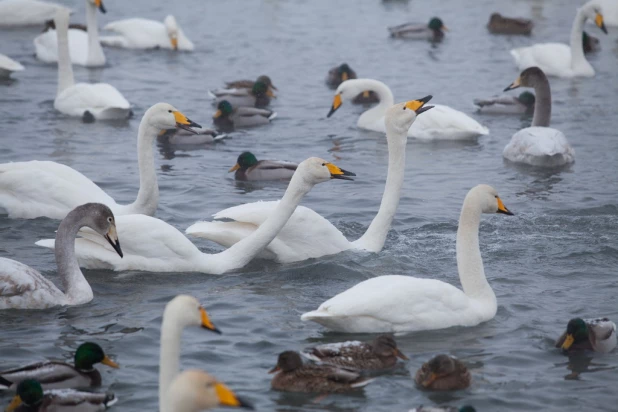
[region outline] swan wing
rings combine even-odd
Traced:
[[[13,72],[18,71],[23,71],[24,67],[18,62],[14,60],[3,54],[0,54],[0,70],[4,69],[5,70]]]
[[[49,30],[37,36],[34,40],[35,52],[36,58],[44,62],[51,63],[58,61],[58,50],[57,35],[55,30]],[[77,29],[69,29],[68,34],[70,56],[72,64],[87,66],[88,50],[88,37],[87,32]]]
[[[469,139],[488,134],[488,129],[464,113],[443,105],[435,105],[434,108],[417,117],[417,118],[408,131],[408,135],[417,139],[436,140],[454,140]]]
[[[542,43],[527,47],[519,48],[511,50],[511,54],[515,60],[517,66],[520,71],[530,67],[537,66],[542,69],[545,74],[549,76],[567,76],[571,71],[571,51],[568,45],[560,43]]]
[[[0,258],[0,309],[39,309],[65,303],[65,295],[50,281],[41,275],[41,273],[28,266],[13,260],[4,258]]]
[[[44,216],[59,219],[64,218],[69,211],[79,205],[90,202],[97,202],[105,204],[114,209],[116,202],[92,181],[72,168],[55,162],[47,161],[30,161],[0,164],[0,209],[4,209],[12,218],[34,218]]]
[[[503,156],[508,160],[519,163],[524,163],[536,166],[558,166],[574,162],[574,151],[561,131],[547,127],[530,127],[521,130],[515,133],[510,141],[504,149]]]
[[[119,47],[143,49],[155,48],[159,47],[164,48],[171,48],[171,43],[164,24],[158,21],[140,18],[131,18],[108,23],[103,29],[114,32],[124,38],[124,41],[119,41],[116,36],[102,37],[101,42],[106,45]]]
[[[66,10],[70,12],[71,10],[63,6],[53,3],[34,0],[4,0],[0,2],[0,26],[11,27],[9,26],[42,25],[49,19],[53,19],[57,11],[62,10]]]
[[[86,83],[78,83],[66,89],[58,95],[54,102],[54,107],[61,112],[71,116],[82,117],[86,111],[90,112],[96,119],[125,119],[129,117],[131,111],[130,104],[126,99],[116,88],[109,84],[105,83],[88,84]]]

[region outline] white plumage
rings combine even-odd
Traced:
[[[45,1],[31,0],[2,0],[0,3],[0,27],[13,27],[33,25],[43,25],[46,21],[54,18],[55,14],[58,10],[64,10],[70,13],[71,9],[58,4]]]
[[[3,54],[0,54],[0,78],[7,78],[14,72],[23,71],[24,67],[18,62],[14,60]]]
[[[194,44],[186,36],[178,24],[174,16],[168,15],[163,22],[141,18],[133,18],[111,22],[104,27],[104,30],[115,32],[118,35],[108,36],[102,36],[100,40],[103,45],[107,46],[134,49],[153,49],[157,48],[168,49],[175,49],[185,51],[194,51]]]
[[[503,151],[503,157],[510,161],[518,163],[523,163],[535,166],[552,167],[562,166],[574,162],[575,157],[575,153],[562,132],[558,130],[548,127],[529,127],[516,132],[509,143],[505,147]]]

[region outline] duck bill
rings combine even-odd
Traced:
[[[239,169],[240,169],[240,165],[237,163],[227,171],[229,172],[227,173],[233,172]]]
[[[515,89],[520,87],[521,83],[521,79],[519,76],[513,83],[504,89],[504,91],[507,91]]]
[[[608,34],[608,32],[604,23],[604,21],[603,16],[599,13],[597,13],[595,19],[595,24],[606,34]]]
[[[176,127],[182,129],[186,130],[194,134],[198,134],[199,133],[191,128],[193,127],[201,128],[201,126],[187,118],[185,115],[178,111],[174,111],[173,113],[175,118],[176,123]]]
[[[438,377],[435,373],[431,373],[429,377],[422,382],[422,386],[426,388],[433,384],[437,379]]]
[[[441,30],[445,31],[449,31],[448,27],[444,25],[442,25],[441,28]]]
[[[10,403],[5,410],[5,412],[11,412],[15,410],[20,406],[23,404],[21,397],[19,395],[15,395]]]
[[[510,211],[509,211],[507,207],[503,204],[502,200],[498,197],[497,200],[497,204],[498,208],[497,213],[499,213],[509,215],[515,215]]]
[[[216,119],[222,116],[223,112],[221,110],[217,110],[213,115],[213,118]]]
[[[101,12],[101,13],[105,14],[106,13],[106,9],[104,5],[103,4],[102,0],[95,0],[95,5]]]
[[[102,364],[116,369],[119,368],[119,365],[115,362],[110,359],[106,354],[101,362]]]
[[[221,332],[211,321],[207,313],[203,307],[200,307],[201,321],[201,327],[212,331],[218,334],[221,334]]]
[[[219,402],[219,404],[223,406],[244,408],[253,410],[254,408],[252,404],[236,396],[234,392],[228,388],[224,383],[218,383],[214,385]]]
[[[123,253],[120,246],[116,228],[115,224],[111,224],[109,229],[106,235],[105,236],[106,239],[121,258],[123,257]]]
[[[269,87],[266,92],[266,95],[271,98],[276,99],[276,94],[275,96],[271,88]]]
[[[279,372],[281,370],[279,366],[278,365],[272,368],[272,369],[268,371],[269,374],[273,374]]]
[[[398,349],[395,350],[395,355],[399,358],[403,360],[409,360],[409,358],[405,355]]]
[[[569,334],[566,337],[564,342],[561,347],[564,350],[569,350],[573,344],[574,343],[574,339],[573,335]]]
[[[343,72],[341,75],[341,81],[343,82],[348,80],[349,78],[349,76],[347,72]]]
[[[410,101],[406,102],[405,107],[408,109],[412,110],[418,115],[434,107],[435,106],[424,106],[425,104],[431,100],[433,96],[431,94],[420,99]]]
[[[340,94],[338,94],[334,96],[334,98],[333,103],[329,112],[327,115],[327,118],[331,117],[335,112],[342,104],[342,99]]]
[[[356,176],[356,174],[345,170],[340,168],[337,166],[331,163],[327,163],[326,166],[328,169],[331,175],[331,179],[352,180],[354,180],[349,176]]]

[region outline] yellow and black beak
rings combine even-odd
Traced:
[[[395,351],[395,355],[399,358],[403,360],[409,360],[409,358],[405,355],[398,349],[396,347]]]
[[[110,227],[108,231],[105,236],[104,236],[121,258],[123,257],[123,253],[120,246],[116,228],[115,223],[111,223]]]
[[[608,32],[604,23],[604,21],[603,17],[601,13],[596,13],[595,20],[594,20],[596,25],[606,34],[608,34]]]
[[[433,96],[431,94],[420,99],[406,102],[405,107],[406,108],[412,110],[418,115],[434,107],[435,106],[424,106],[427,102],[431,100]]]
[[[331,117],[334,113],[342,104],[342,99],[340,94],[336,94],[334,97],[333,103],[331,108],[328,114],[327,113],[327,117]]]
[[[277,364],[276,366],[272,368],[272,369],[268,371],[269,374],[273,374],[282,370],[281,369]]]
[[[240,166],[237,162],[233,167],[228,170],[228,173],[233,172],[241,168],[240,167]]]
[[[507,91],[515,89],[521,86],[521,77],[517,77],[517,79],[510,85],[503,90],[506,91]]]
[[[106,354],[101,362],[101,364],[114,368],[119,368],[119,365],[115,362],[110,359]]]
[[[500,213],[508,215],[515,215],[510,211],[508,210],[499,197],[496,197],[497,203],[498,208],[497,213]]]
[[[103,4],[102,0],[95,0],[95,6],[98,7],[101,12],[105,14],[106,13],[106,9],[104,5]]]
[[[173,113],[175,118],[176,123],[176,127],[186,130],[192,133],[197,134],[197,132],[191,128],[194,127],[201,128],[201,126],[187,118],[185,115],[178,111],[174,111]]]
[[[561,347],[564,350],[569,350],[573,344],[574,342],[574,338],[572,334],[567,334],[567,335],[564,342]]]
[[[5,412],[12,412],[22,405],[24,403],[19,395],[15,395],[5,410]]]
[[[200,310],[201,318],[201,327],[212,331],[218,334],[221,334],[221,331],[211,322],[207,313],[203,307],[200,307],[199,310]]]
[[[177,50],[178,48],[178,38],[175,36],[174,36],[170,38],[170,40],[172,47],[173,50]]]
[[[214,385],[219,402],[219,404],[223,406],[244,408],[254,410],[254,408],[252,404],[235,395],[233,391],[228,388],[225,384],[219,382]]]
[[[329,171],[331,175],[331,179],[354,180],[349,176],[356,176],[356,174],[342,169],[335,165],[331,163],[327,163],[325,164]]]

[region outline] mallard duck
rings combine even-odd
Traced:
[[[249,80],[241,80],[226,82],[225,85],[227,89],[252,89],[257,82],[262,82],[267,85],[268,89],[278,90],[274,85],[271,80],[269,76],[265,75],[260,75],[255,81]]]
[[[397,347],[397,345],[393,337],[389,335],[380,335],[371,342],[349,341],[338,343],[321,345],[311,348],[309,348],[302,352],[303,356],[314,361],[339,366],[353,368],[364,370],[375,370],[391,368],[397,363],[397,358],[404,360],[409,360]]]
[[[271,120],[277,116],[276,112],[270,110],[250,107],[234,107],[228,100],[221,100],[217,106],[217,110],[213,116],[213,121],[215,125],[223,131],[228,132],[238,128],[246,128],[269,124]]]
[[[427,25],[420,25],[416,23],[407,23],[400,25],[387,28],[391,37],[398,38],[426,40],[435,41],[433,42],[441,41],[444,37],[444,31],[448,31],[448,28],[445,26],[440,18],[434,16]]]
[[[271,89],[263,81],[256,81],[251,89],[238,88],[234,89],[223,89],[213,90],[209,92],[216,102],[217,105],[223,101],[228,101],[234,107],[254,107],[259,108],[267,106],[270,104],[270,99],[275,97]]]
[[[326,82],[330,88],[335,89],[343,82],[350,79],[357,79],[356,72],[349,67],[348,63],[344,63],[339,66],[334,67],[329,70]],[[378,103],[379,99],[378,95],[372,91],[366,90],[356,96],[352,101],[353,104],[365,104]]]
[[[445,391],[460,390],[469,387],[471,380],[471,376],[465,364],[456,358],[443,354],[435,357],[422,365],[415,375],[415,383],[424,389],[440,391]]]
[[[591,35],[590,35],[585,31],[582,32],[582,37],[584,53],[589,53],[598,51],[600,48],[600,43],[599,39]]]
[[[67,363],[50,361],[42,362],[33,364],[23,367],[0,372],[1,377],[13,383],[9,388],[14,389],[21,382],[27,379],[35,379],[43,386],[45,390],[55,389],[96,387],[101,385],[101,374],[93,365],[99,363],[115,368],[120,367],[106,355],[103,350],[97,343],[87,342],[80,345],[76,351],[74,357],[74,366]]]
[[[589,350],[603,353],[607,353],[613,350],[617,345],[616,324],[607,318],[591,319],[573,318],[568,322],[566,331],[560,337],[556,342],[555,346],[569,352],[585,350]]]
[[[531,114],[534,112],[535,102],[535,96],[533,93],[525,91],[516,97],[510,96],[500,96],[482,99],[480,98],[474,99],[474,103],[477,107],[479,112],[484,113],[517,114]]]
[[[285,351],[280,354],[278,358],[277,365],[268,372],[273,373],[278,372],[271,381],[272,388],[279,391],[296,392],[335,393],[345,392],[365,386],[373,380],[362,376],[360,372],[356,370],[327,365],[303,364],[300,353],[292,351]]]
[[[422,405],[418,407],[410,410],[409,412],[476,412],[476,409],[474,407],[467,405],[460,408],[447,406],[444,407],[434,406],[427,407]]]
[[[167,129],[160,132],[157,139],[161,143],[173,145],[197,145],[213,143],[222,140],[227,137],[227,135],[211,129],[205,129],[195,130],[194,132],[190,132],[183,129]]]
[[[486,28],[492,33],[497,34],[520,35],[530,35],[534,23],[529,19],[517,18],[511,18],[505,17],[498,13],[493,13],[490,18]]]
[[[291,179],[299,164],[284,161],[264,160],[258,161],[256,157],[250,152],[243,152],[237,157],[237,162],[233,167],[229,169],[229,172],[235,172],[235,179],[245,181],[287,180]]]
[[[44,393],[41,384],[37,381],[33,379],[28,379],[21,382],[17,387],[16,394],[5,411],[8,412],[43,412],[52,411],[56,412],[60,411],[65,412],[92,412],[104,410],[116,403],[117,399],[113,393],[99,393],[81,392],[69,389],[48,391]]]

